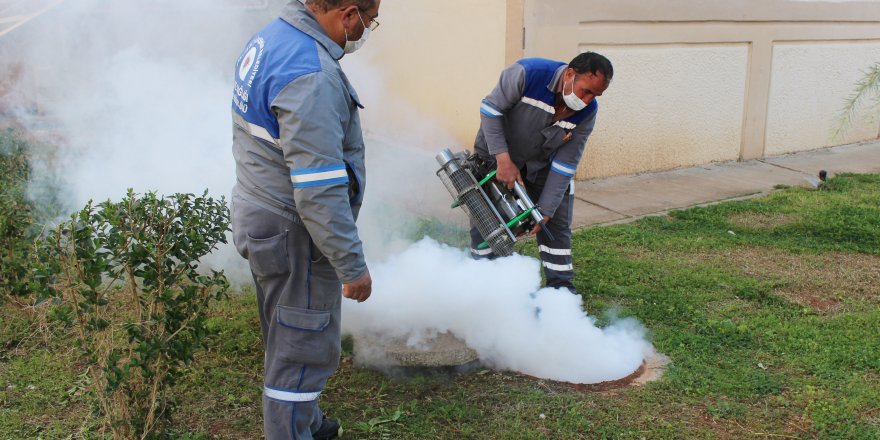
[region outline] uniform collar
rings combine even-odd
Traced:
[[[301,1],[291,1],[285,7],[280,15],[283,20],[311,37],[324,47],[327,51],[334,59],[338,60],[342,58],[344,54],[344,50],[336,42],[331,39],[317,21],[310,10],[309,11]]]
[[[547,85],[547,89],[555,95],[556,91],[556,87],[564,71],[569,66],[566,64],[562,64],[564,65],[559,66],[553,76],[549,84]]]

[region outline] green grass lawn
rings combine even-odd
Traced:
[[[646,218],[636,223],[584,230],[575,235],[576,284],[591,315],[602,316],[612,307],[619,315],[636,317],[650,329],[653,345],[672,360],[662,380],[642,386],[599,392],[577,392],[567,386],[506,372],[482,371],[467,376],[391,380],[376,372],[353,368],[349,343],[340,369],[331,379],[321,404],[333,417],[341,418],[349,439],[408,439],[779,438],[880,439],[880,175],[841,175],[826,183],[820,191],[786,188],[763,198],[673,212],[670,216]],[[0,438],[100,438],[85,389],[87,384],[68,331],[51,325],[42,328],[33,323],[33,314],[9,303],[0,309]],[[211,312],[209,349],[199,354],[186,379],[175,387],[180,403],[175,415],[175,438],[260,438],[262,427],[260,404],[262,356],[256,308],[250,291],[246,290],[219,305]],[[526,243],[520,250],[534,254],[534,245]]]

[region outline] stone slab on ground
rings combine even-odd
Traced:
[[[645,364],[644,372],[633,380],[631,384],[634,386],[641,386],[651,382],[660,380],[671,361],[667,356],[661,353],[655,352],[645,359]]]
[[[461,340],[450,333],[442,333],[416,346],[408,344],[406,338],[380,338],[368,336],[357,336],[353,338],[355,359],[358,364],[367,366],[384,368],[391,367],[421,367],[435,368],[456,367],[469,364],[479,360],[478,354]]]

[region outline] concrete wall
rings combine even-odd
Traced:
[[[601,98],[597,127],[591,138],[579,174],[589,176],[604,176],[636,173],[644,170],[670,168],[721,160],[734,160],[738,158],[742,139],[742,119],[748,62],[748,45],[736,44],[593,46],[588,49],[604,54],[613,60],[616,72],[612,85]]]
[[[843,97],[849,96],[853,91],[853,85],[862,78],[860,71],[880,61],[880,40],[873,42],[804,42],[778,43],[774,45],[772,79],[768,113],[766,155],[774,155],[877,138],[880,121],[876,112],[865,112],[854,119],[851,127],[841,135],[835,135]]]
[[[739,158],[746,159],[878,138],[880,119],[859,120],[843,137],[832,139],[832,128],[846,97],[852,92],[861,70],[880,59],[880,2],[839,1],[829,2],[769,0],[656,0],[651,2],[620,0],[613,2],[594,0],[522,0],[525,35],[524,55],[567,60],[580,51],[593,50],[607,55],[615,63],[615,81],[600,101],[599,123],[578,172],[578,178],[591,178],[694,165]]]
[[[851,93],[862,69],[880,59],[880,2],[755,0],[656,0],[649,2],[634,0],[508,0],[384,1],[382,6],[379,29],[362,52],[347,61],[355,72],[370,71],[368,76],[382,85],[358,84],[363,93],[379,89],[379,95],[367,97],[366,126],[392,138],[406,129],[423,130],[413,124],[409,112],[449,133],[455,147],[470,147],[479,124],[478,102],[491,90],[502,68],[524,55],[568,60],[581,51],[591,50],[606,54],[615,64],[616,76],[602,100],[598,124],[576,177],[594,178],[697,165],[718,161],[755,158],[877,138],[880,133],[880,119],[860,119],[844,136],[834,139],[831,132],[845,98]],[[392,117],[383,102],[393,102],[401,114]]]

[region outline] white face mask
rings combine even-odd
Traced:
[[[574,82],[576,75],[574,75],[571,82],[571,94],[565,94],[565,83],[563,83],[563,96],[565,104],[572,110],[577,111],[583,110],[587,105],[585,102],[574,93]]]
[[[347,30],[345,30],[346,36],[346,40],[344,49],[344,53],[349,54],[354,52],[361,48],[367,40],[370,34],[370,30],[364,23],[359,11],[358,10],[358,15],[361,22],[364,27],[364,31],[361,38],[355,41],[348,40]]]

